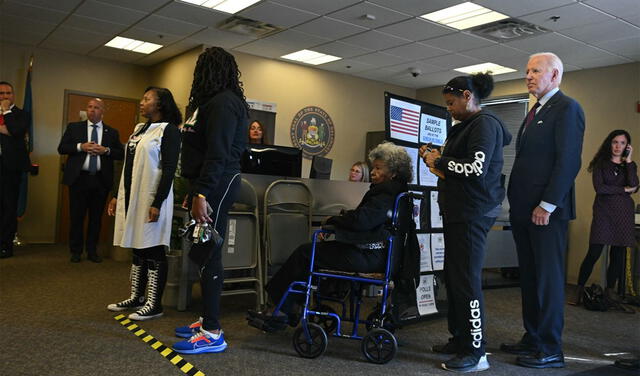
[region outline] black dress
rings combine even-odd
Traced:
[[[639,184],[636,162],[632,162],[628,164],[617,164],[611,161],[607,161],[603,168],[594,169],[592,175],[593,183],[596,194],[593,206],[593,217],[590,235],[590,244],[597,244],[627,247],[633,247],[636,243],[635,237],[634,210],[634,202],[629,194],[624,191],[625,186],[633,187]]]

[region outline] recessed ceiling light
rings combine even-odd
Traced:
[[[464,3],[420,16],[420,17],[448,26],[461,30],[507,18],[508,16],[494,11],[471,2]]]
[[[341,57],[334,56],[321,53],[305,49],[286,55],[280,57],[284,59],[297,61],[313,65],[318,65],[342,59]]]
[[[508,73],[514,72],[517,70],[511,68],[492,63],[484,63],[459,68],[453,69],[456,71],[469,74],[482,73],[486,72],[495,75],[503,74]]]
[[[131,51],[145,54],[149,54],[162,47],[162,45],[142,41],[123,37],[117,36],[107,43],[106,42],[105,46],[114,48],[127,50]]]
[[[234,14],[260,1],[261,0],[179,0],[183,2],[201,6],[214,9],[223,12],[227,13]]]

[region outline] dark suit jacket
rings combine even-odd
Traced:
[[[551,217],[564,220],[575,219],[575,196],[574,181],[581,165],[581,155],[585,125],[584,113],[580,105],[573,99],[558,91],[538,112],[523,133],[524,121],[519,130],[516,143],[516,155],[509,182],[508,195],[510,206],[510,214],[512,219],[529,220],[534,209],[542,200],[557,206]]]
[[[78,152],[76,144],[88,142],[87,125],[87,121],[70,123],[67,127],[58,147],[58,152],[63,155],[69,155],[64,169],[63,184],[71,186],[74,183],[80,174],[83,165],[87,155],[85,152]],[[103,131],[101,145],[110,148],[110,154],[99,156],[101,165],[101,175],[103,183],[106,189],[111,190],[113,183],[113,172],[114,168],[113,163],[114,160],[122,160],[124,156],[124,150],[122,144],[120,143],[118,131],[103,123]]]
[[[2,170],[18,172],[21,171],[28,171],[30,164],[28,153],[25,141],[25,136],[28,131],[29,118],[30,114],[14,106],[8,114],[4,115],[4,122],[11,136],[0,134],[0,145],[2,152],[2,158],[0,158],[2,165]]]

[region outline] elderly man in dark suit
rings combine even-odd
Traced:
[[[28,131],[29,114],[14,105],[15,98],[13,88],[9,82],[1,81],[0,86],[0,258],[7,258],[13,256],[13,241],[17,228],[17,205],[22,172],[29,170],[30,163],[25,141],[25,137]]]
[[[568,221],[575,218],[575,197],[574,180],[580,168],[585,120],[582,108],[575,100],[563,94],[559,89],[563,71],[562,61],[553,53],[539,53],[531,56],[527,65],[526,82],[529,93],[536,97],[537,101],[527,116],[517,135],[515,159],[509,182],[508,195],[510,206],[510,218],[519,261],[521,283],[523,320],[525,334],[518,343],[501,345],[503,351],[520,355],[516,360],[517,365],[533,368],[554,368],[565,367],[561,341],[564,319],[565,256],[567,244]]]
[[[64,169],[63,184],[69,186],[70,220],[70,235],[69,242],[71,254],[71,262],[80,262],[84,244],[88,255],[88,260],[98,263],[102,261],[97,252],[97,244],[99,236],[102,216],[107,196],[113,184],[113,160],[123,160],[124,151],[119,139],[118,131],[102,122],[104,107],[103,101],[98,98],[89,100],[87,107],[87,121],[70,123],[67,127],[58,147],[58,152],[63,155],[69,155]],[[88,211],[89,215],[86,242],[83,241],[84,218]]]

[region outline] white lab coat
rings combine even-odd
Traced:
[[[127,248],[143,249],[159,245],[169,246],[171,233],[173,208],[173,192],[172,185],[167,197],[161,205],[159,218],[157,222],[148,222],[149,209],[154,200],[162,173],[161,164],[161,143],[164,130],[168,123],[152,123],[144,134],[138,137],[130,136],[128,143],[133,141],[138,143],[133,161],[130,199],[127,212],[125,210],[124,167],[121,176],[118,192],[114,231],[114,245]],[[141,123],[135,127],[134,134],[145,124]]]

